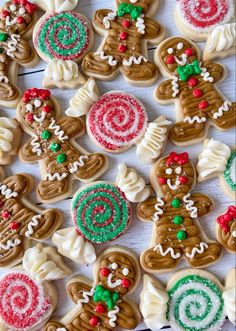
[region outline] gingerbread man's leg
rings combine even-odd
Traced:
[[[123,60],[121,67],[121,71],[124,76],[130,81],[137,84],[137,81],[141,82],[140,81],[145,83],[145,81],[150,82],[152,82],[149,84],[153,84],[156,80],[157,76],[157,71],[156,66],[152,63],[148,61],[141,55],[136,55],[138,56],[131,56],[130,58],[124,59]]]
[[[207,127],[206,122],[200,123],[196,122],[192,123],[181,121],[182,122],[177,122],[172,128],[170,132],[170,137],[172,141],[178,145],[182,145],[184,146],[186,142],[194,141],[196,140],[201,141],[205,138]]]
[[[214,263],[220,258],[222,250],[219,244],[215,242],[211,242],[213,243],[200,243],[194,247],[189,247],[185,249],[185,255],[188,262],[192,267],[198,267],[196,268],[205,267]]]
[[[62,331],[65,326],[61,323],[54,320],[52,320],[48,322],[44,329],[44,331],[56,331],[61,329],[62,329]]]
[[[58,173],[59,177],[56,176],[58,174],[55,174],[55,178],[51,175],[50,174],[52,180],[44,180],[40,182],[37,188],[37,193],[39,197],[42,201],[47,201],[51,200],[60,196],[60,197],[67,193],[69,189],[69,182],[67,176],[63,179],[59,179],[62,178]]]
[[[95,153],[94,154],[90,154],[85,156],[80,157],[80,160],[82,157],[82,164],[78,161],[79,162],[75,161],[71,168],[70,172],[74,172],[77,177],[78,178],[82,181],[88,182],[89,181],[93,181],[101,176],[102,174],[106,169],[107,165],[107,160],[106,158],[103,154]]]
[[[236,104],[235,102],[231,103],[232,102],[224,101],[221,106],[214,111],[212,111],[207,114],[208,116],[214,124],[215,126],[222,130],[231,129],[229,128],[235,127],[236,123]]]

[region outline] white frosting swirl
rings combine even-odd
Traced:
[[[228,317],[228,318],[232,324],[236,325],[236,269],[232,269],[227,276],[226,281],[226,287],[224,292],[223,293],[223,297],[225,306],[225,310]]]
[[[87,241],[74,230],[74,228],[67,228],[55,232],[52,238],[53,243],[57,246],[59,253],[80,264],[89,264],[93,263],[96,259],[96,254],[93,245]]]
[[[140,309],[143,316],[145,324],[149,328],[153,331],[157,331],[168,324],[166,319],[167,305],[169,299],[168,295],[165,290],[161,289],[159,283],[152,278],[147,275],[144,275],[144,285],[143,290],[141,294],[141,298]]]
[[[149,124],[143,139],[141,141],[138,145],[137,148],[137,154],[140,161],[145,164],[150,163],[159,157],[164,147],[168,137],[168,128],[172,122],[168,121],[164,116],[162,116],[158,118],[153,122]]]
[[[79,77],[79,73],[78,66],[74,61],[68,60],[59,60],[55,59],[51,61],[50,61],[47,66],[44,72],[44,78],[52,80],[57,83],[58,82],[65,81],[67,82],[73,79],[77,79]]]
[[[236,23],[228,23],[230,24],[220,25],[214,28],[214,29],[210,34],[208,38],[206,46],[206,50],[209,52],[219,52],[230,49],[232,47],[236,45]]]
[[[132,168],[128,168],[125,164],[119,164],[118,167],[118,174],[116,179],[116,183],[118,187],[125,195],[128,200],[132,202],[140,202],[145,200],[149,197],[150,193],[150,189],[147,187],[145,182],[143,178],[138,174],[136,170]]]
[[[17,124],[15,120],[13,119],[2,117],[0,117],[0,155],[2,151],[3,152],[8,152],[12,150],[12,144],[11,144],[13,140],[13,134],[11,130],[17,128]]]
[[[76,6],[78,2],[78,0],[34,0],[33,2],[46,11],[58,11],[56,12],[68,11],[73,10]]]
[[[206,179],[210,176],[216,176],[223,173],[227,164],[228,158],[230,157],[231,153],[231,152],[230,148],[226,145],[218,141],[211,139],[212,140],[206,139],[203,144],[203,149],[201,153],[199,154],[197,166],[198,176],[198,181],[202,181]]]

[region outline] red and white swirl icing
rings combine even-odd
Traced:
[[[186,24],[193,28],[203,32],[211,31],[216,25],[221,24],[227,23],[232,17],[234,13],[234,0],[178,0],[177,7],[179,11],[181,16],[184,20]]]
[[[120,149],[127,149],[127,146],[131,146],[141,139],[144,134],[147,127],[147,114],[145,109],[141,102],[131,95],[123,92],[115,91],[117,92],[110,92],[103,95],[91,108],[87,118],[87,125],[90,132],[95,141],[100,145],[100,147],[106,150],[116,152]]]
[[[53,310],[51,301],[45,292],[43,286],[35,281],[22,271],[13,271],[3,276],[0,280],[0,317],[5,325],[12,330],[34,330],[41,327],[45,321],[49,318]]]

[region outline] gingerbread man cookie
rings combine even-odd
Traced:
[[[221,257],[221,248],[219,244],[209,240],[200,226],[197,219],[211,212],[213,208],[213,202],[208,196],[198,193],[191,193],[196,181],[196,176],[195,169],[189,159],[188,153],[184,153],[178,154],[174,152],[160,159],[154,166],[151,175],[151,182],[156,193],[157,197],[150,198],[138,205],[137,212],[138,217],[143,221],[153,221],[153,234],[150,248],[141,255],[141,264],[144,270],[151,272],[162,272],[169,271],[175,268],[183,257],[187,260],[188,264],[195,268],[204,267],[214,263]]]
[[[197,165],[198,178],[197,179],[199,183],[204,181],[218,176],[220,179],[220,185],[227,196],[234,201],[236,201],[236,152],[235,148],[231,149],[225,144],[219,141],[212,139],[205,139],[202,151],[199,155]]]
[[[94,244],[100,244],[112,241],[120,237],[127,230],[132,218],[132,210],[130,202],[138,202],[146,200],[150,193],[150,188],[146,186],[144,179],[139,175],[135,169],[129,168],[124,164],[119,164],[118,168],[118,172],[115,184],[108,182],[95,182],[81,187],[74,195],[71,206],[71,214],[74,224],[74,228],[68,228],[59,230],[53,235],[52,240],[57,246],[60,253],[78,263],[85,264],[93,263],[96,259]]]
[[[34,67],[38,62],[38,58],[34,50],[24,38],[29,39],[31,36],[33,27],[36,21],[36,5],[26,0],[12,0],[6,2],[0,11],[0,105],[11,108],[15,108],[19,102],[20,96],[20,92],[16,86],[17,68],[18,64],[24,67]]]
[[[21,129],[19,125],[15,119],[8,118],[4,117],[0,117],[0,165],[7,165],[11,163],[12,162],[12,158],[17,154],[20,148],[21,143],[22,133]]]
[[[148,275],[144,275],[144,283],[143,290],[141,294],[141,300],[140,309],[144,318],[145,324],[153,331],[160,331],[162,327],[170,325],[172,331],[203,331],[207,330],[212,331],[221,330],[225,321],[227,316],[230,322],[235,325],[236,323],[236,269],[232,269],[226,276],[225,286],[214,276],[210,273],[204,270],[184,269],[174,274],[168,281],[166,289],[158,280],[153,278]]]
[[[39,244],[32,248],[28,249],[25,253],[23,260],[23,265],[13,269],[0,277],[0,329],[6,331],[10,330],[21,331],[33,331],[42,330],[56,308],[57,304],[57,294],[56,287],[50,281],[63,278],[71,274],[71,270],[65,265],[63,260],[56,251],[55,248]]]
[[[169,79],[161,83],[157,88],[155,92],[155,97],[158,102],[165,104],[174,102],[176,106],[177,116],[178,121],[172,128],[170,134],[170,138],[176,145],[185,146],[199,142],[205,139],[208,131],[210,121],[214,126],[220,130],[226,130],[235,126],[236,118],[236,102],[232,103],[225,99],[217,89],[215,84],[225,78],[225,69],[220,64],[208,61],[200,62],[200,54],[198,48],[190,41],[186,39],[178,37],[174,37],[166,40],[160,44],[156,51],[155,56],[156,62],[162,71],[164,75],[168,75]]]
[[[68,88],[78,88],[80,84],[84,84],[85,80],[79,71],[78,67],[78,63],[81,62],[86,53],[90,50],[93,43],[93,31],[88,19],[86,17],[74,10],[79,0],[33,0],[40,8],[46,12],[40,19],[35,26],[33,36],[33,40],[36,51],[42,59],[48,63],[44,73],[43,87],[48,88],[58,87],[63,89]]]
[[[216,221],[217,225],[216,229],[217,239],[223,247],[227,250],[232,253],[236,253],[236,207],[232,205],[230,206],[229,206],[224,214],[219,216]]]
[[[83,149],[75,143],[74,138],[83,136],[84,130],[84,123],[82,119],[77,119],[66,117],[60,117],[60,107],[56,99],[52,97],[49,90],[38,89],[34,88],[26,91],[17,108],[17,117],[25,132],[31,135],[32,139],[23,146],[20,151],[20,158],[25,162],[31,163],[39,161],[41,167],[43,178],[37,188],[37,194],[39,199],[44,202],[51,202],[58,201],[70,196],[72,192],[72,183],[73,177],[85,182],[89,182],[93,181],[103,174],[107,167],[107,160],[105,156],[99,153],[89,154]]]
[[[50,237],[59,227],[61,223],[62,216],[57,209],[48,209],[44,211],[38,208],[24,197],[31,192],[34,185],[34,180],[29,174],[21,174],[5,177],[3,168],[0,168],[0,268],[10,267],[16,265],[21,261],[25,251],[30,244],[30,239],[41,241]]]
[[[79,330],[84,331],[90,330],[97,331],[103,330],[110,331],[115,330],[119,328],[131,330],[135,329],[141,320],[139,311],[135,304],[126,300],[125,297],[133,292],[139,283],[140,279],[140,267],[136,255],[131,251],[126,248],[116,246],[106,250],[100,255],[94,267],[94,275],[95,279],[93,284],[86,278],[80,276],[70,280],[67,286],[67,292],[72,301],[78,306],[59,321],[53,320],[47,324],[45,331],[56,331],[60,330],[67,331],[75,331]]]
[[[104,80],[113,80],[120,71],[128,82],[133,85],[140,86],[146,86],[151,85],[156,81],[158,73],[155,65],[148,60],[147,43],[158,44],[164,38],[165,32],[162,26],[153,19],[149,17],[155,14],[160,0],[116,0],[117,11],[105,9],[98,10],[95,14],[93,22],[94,28],[100,35],[104,36],[104,40],[96,53],[90,53],[86,55],[82,63],[83,69],[86,75],[98,78]]]

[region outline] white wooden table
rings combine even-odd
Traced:
[[[175,113],[173,104],[165,107],[157,104],[153,98],[153,92],[155,86],[147,88],[137,88],[128,86],[121,76],[111,83],[98,82],[99,87],[103,93],[112,89],[123,89],[139,97],[145,105],[151,121],[160,115],[165,115],[170,119],[175,121]],[[213,212],[200,220],[209,236],[215,239],[215,220],[218,214],[226,209],[228,205],[233,203],[222,192],[220,188],[218,179],[214,179],[194,187],[196,191],[211,195],[215,201],[215,208]],[[126,233],[119,239],[113,242],[112,245],[119,244],[133,249],[138,255],[147,247],[150,240],[152,229],[152,225],[143,223],[136,218],[134,213],[132,224]],[[103,179],[113,181],[116,176],[116,168],[119,162],[124,162],[140,171],[148,183],[151,166],[144,166],[139,163],[136,156],[136,150],[133,148],[128,151],[118,155],[109,155],[109,169],[103,177]],[[41,61],[39,65],[33,69],[26,69],[20,68],[18,83],[22,91],[28,88],[36,87],[40,88],[43,77],[43,71],[45,68],[45,62]],[[168,36],[172,36],[176,35],[177,31],[172,15],[175,3],[175,0],[162,0],[158,12],[155,17],[167,30]],[[235,100],[235,62],[233,57],[219,61],[228,68],[229,72],[225,81],[219,85],[220,90],[231,100]],[[95,10],[102,8],[113,8],[114,1],[98,0],[79,0],[78,10],[89,18],[91,18]],[[223,282],[227,272],[235,265],[235,255],[224,252],[223,258],[218,263],[206,269],[212,272]],[[23,164],[17,159],[14,164],[7,169],[8,174],[26,172],[32,174],[38,182],[40,175],[38,164]],[[65,285],[67,280],[56,282],[59,294],[59,301],[57,315],[61,316],[69,310],[73,305],[67,297],[65,290]],[[233,129],[223,133],[212,128],[209,132],[209,137],[221,140],[225,143],[231,145],[236,142],[235,130]],[[71,199],[66,200],[52,205],[60,209],[64,212],[64,220],[63,227],[73,226],[70,215],[70,205]],[[63,110],[65,110],[71,97],[74,95],[75,91],[71,90],[61,91],[56,88],[53,92],[60,102]],[[92,266],[79,266],[67,259],[68,264],[72,269],[74,274],[80,273],[87,276],[92,277]],[[185,151],[189,152],[191,158],[196,162],[197,156],[201,149],[201,143],[184,149]],[[92,145],[88,137],[85,137],[79,142],[91,152],[98,151],[98,148]],[[15,117],[15,110],[3,109],[0,116],[4,116]],[[177,148],[169,143],[166,149],[166,153],[173,151],[183,151],[183,149]],[[139,295],[142,285],[140,285],[132,299],[139,303]],[[171,274],[165,274],[157,277],[165,284]],[[223,330],[228,331],[235,330],[231,324],[226,322]],[[155,47],[149,48],[149,55],[152,60]],[[103,245],[97,248],[98,253],[110,245]],[[32,193],[30,197],[37,203],[36,193]],[[145,325],[141,323],[137,330],[145,329]],[[95,49],[99,44],[100,40],[97,35]],[[80,185],[77,181],[74,187],[75,191]],[[185,261],[178,268],[186,267]],[[0,0],[0,6],[5,1]],[[158,84],[163,78],[159,77]]]

